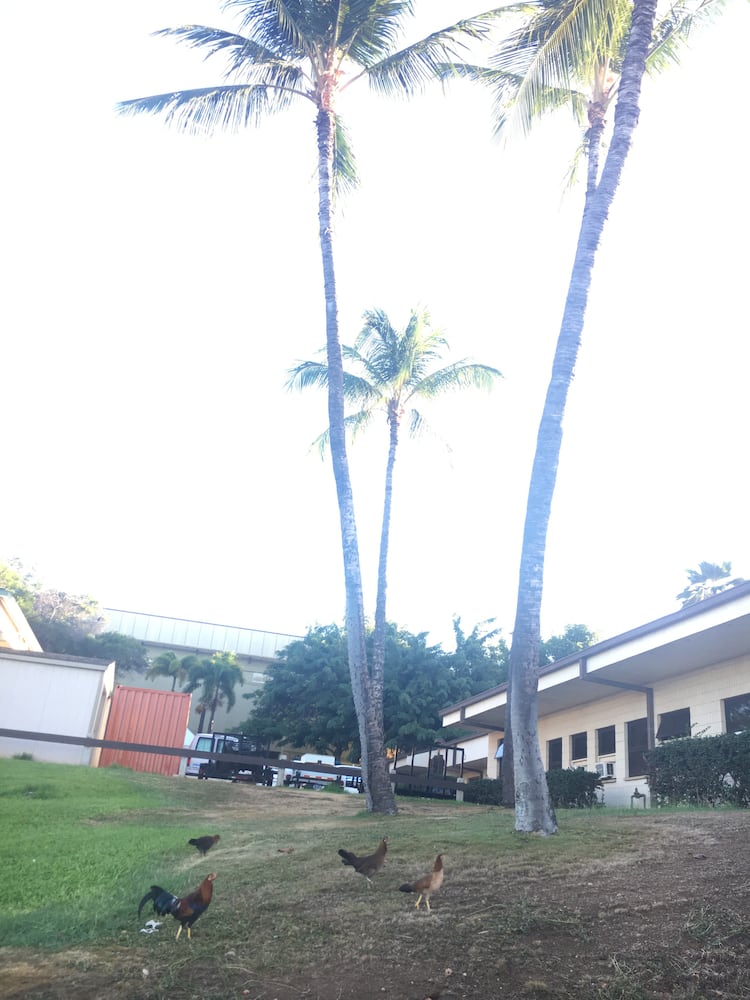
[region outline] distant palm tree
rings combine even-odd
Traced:
[[[403,331],[396,331],[383,309],[365,311],[363,327],[352,347],[342,346],[343,356],[354,368],[344,371],[344,397],[357,408],[345,418],[346,426],[355,434],[368,426],[377,414],[385,416],[389,431],[389,446],[386,464],[384,498],[378,569],[377,593],[372,655],[368,677],[373,704],[382,704],[384,685],[387,574],[394,471],[400,432],[405,418],[409,434],[414,436],[427,428],[422,412],[412,404],[421,400],[430,400],[450,390],[471,387],[489,390],[501,373],[495,368],[464,359],[437,368],[448,345],[443,332],[432,328],[427,310],[413,310]],[[304,361],[290,371],[289,386],[302,389],[313,387],[327,388],[329,379],[328,366],[322,362]],[[329,430],[317,439],[323,451],[330,441]]]
[[[225,705],[227,710],[231,710],[236,700],[234,689],[237,684],[244,685],[244,676],[233,652],[216,652],[209,658],[204,658],[192,666],[188,682],[183,689],[187,694],[201,688],[200,695],[202,712],[200,726],[201,732],[206,712],[209,716],[208,731],[212,731],[216,713],[219,707]]]
[[[686,569],[689,581],[689,585],[677,596],[677,600],[682,600],[682,607],[689,607],[705,599],[745,582],[741,577],[731,578],[732,568],[732,563],[727,561],[720,564],[716,564],[704,561],[699,563],[698,570]]]
[[[171,678],[172,684],[171,690],[175,692],[176,684],[184,684],[190,674],[190,670],[200,662],[198,657],[194,654],[188,654],[180,659],[174,651],[168,650],[156,657],[145,675],[149,680],[160,676]]]
[[[363,79],[382,95],[412,95],[437,75],[440,64],[455,60],[468,40],[484,38],[499,11],[465,19],[399,50],[396,44],[413,12],[413,0],[225,0],[224,9],[239,12],[241,34],[197,24],[165,29],[156,34],[173,37],[210,56],[221,55],[227,61],[222,83],[210,87],[178,91],[120,102],[117,109],[124,114],[162,114],[168,122],[192,133],[205,134],[253,125],[300,102],[311,103],[316,111],[319,239],[323,269],[327,362],[329,370],[328,400],[332,463],[337,493],[345,575],[347,640],[354,701],[360,729],[364,780],[368,810],[396,813],[384,746],[377,745],[369,719],[380,707],[369,703],[366,687],[367,650],[358,541],[345,438],[343,380],[333,246],[335,194],[356,183],[356,168],[343,122],[337,108],[337,98],[348,87]]]

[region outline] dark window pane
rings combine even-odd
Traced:
[[[750,729],[750,693],[726,699],[724,703],[725,713],[726,731],[729,733],[734,733]]]
[[[615,726],[611,725],[597,730],[597,756],[603,756],[615,753]]]
[[[586,759],[588,755],[587,750],[587,733],[584,732],[571,735],[571,760],[581,760]]]
[[[548,770],[562,769],[562,738],[551,740],[547,744],[548,756]]]
[[[663,713],[660,717],[660,723],[656,734],[656,738],[662,741],[689,736],[691,731],[691,727],[690,712],[689,708]]]
[[[628,777],[634,777],[644,775],[647,771],[645,760],[645,753],[648,748],[648,741],[647,718],[626,722],[627,745]]]

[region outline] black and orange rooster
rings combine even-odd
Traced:
[[[374,853],[367,856],[358,856],[351,852],[344,849],[339,849],[337,853],[341,856],[343,865],[353,867],[355,871],[367,878],[368,886],[372,886],[371,876],[381,869],[384,865],[388,839],[384,837]]]
[[[139,905],[138,912],[139,918],[142,909],[148,900],[153,900],[153,909],[158,915],[163,916],[171,914],[180,924],[175,940],[179,939],[182,930],[186,927],[188,939],[191,939],[191,927],[195,922],[208,907],[212,899],[213,883],[216,877],[216,873],[210,873],[203,881],[197,889],[183,897],[177,897],[168,891],[156,885],[152,885],[150,891],[144,896]]]
[[[188,841],[188,845],[195,846],[203,857],[220,839],[220,835],[217,834],[212,836],[210,835],[192,838]]]
[[[444,873],[443,864],[443,854],[438,854],[434,863],[432,871],[427,875],[419,879],[413,883],[407,883],[403,884],[399,887],[401,892],[417,892],[418,896],[415,906],[418,910],[423,897],[425,899],[426,909],[430,912],[430,898],[431,894],[439,889],[443,882]]]

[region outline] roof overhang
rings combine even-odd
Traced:
[[[540,718],[610,697],[617,686],[644,690],[657,682],[737,658],[750,652],[750,583],[739,585],[690,607],[562,659],[541,669],[538,688],[538,714]],[[442,710],[443,725],[482,729],[489,731],[504,731],[507,700],[507,686],[503,685]]]

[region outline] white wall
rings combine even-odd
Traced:
[[[629,806],[636,786],[640,792],[649,792],[643,775],[628,777],[627,772],[626,722],[646,716],[646,695],[639,692],[618,692],[611,697],[538,720],[543,764],[548,767],[547,742],[562,737],[563,767],[583,766],[592,771],[597,760],[596,729],[615,725],[615,754],[601,759],[615,761],[616,780],[604,782],[604,802],[610,805]],[[724,732],[723,699],[750,692],[750,654],[742,657],[693,672],[653,685],[654,697],[655,726],[658,730],[659,716],[663,713],[685,708],[690,708],[692,731],[695,735],[717,735]],[[570,736],[583,731],[587,732],[587,763],[571,760]]]
[[[98,738],[103,738],[109,701],[114,685],[114,663],[108,665],[94,661],[74,660],[48,655],[43,657],[16,655],[4,650],[0,655],[0,728]],[[8,757],[21,753],[31,753],[36,760],[77,764],[95,764],[99,751],[73,745],[0,738],[0,756]]]

